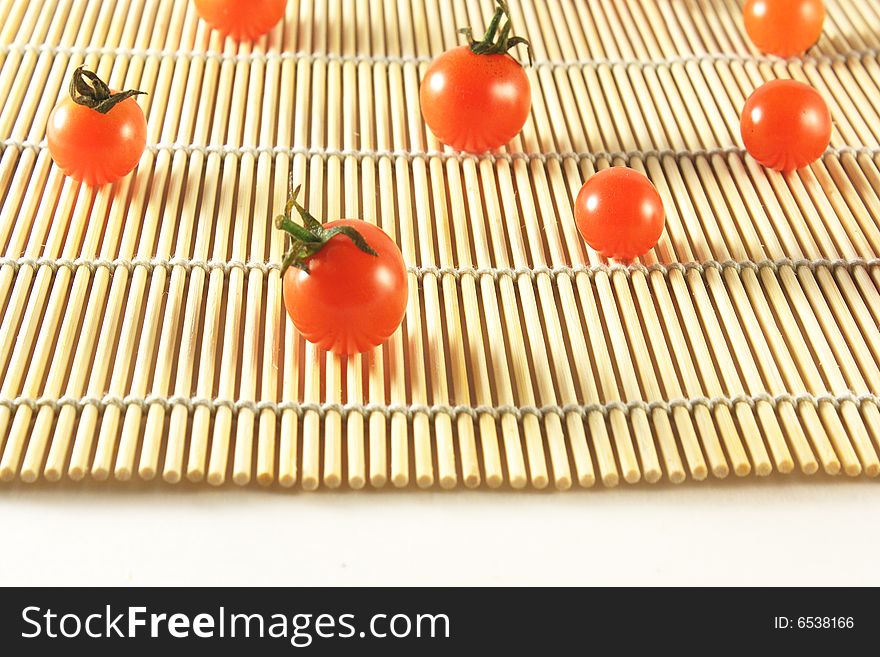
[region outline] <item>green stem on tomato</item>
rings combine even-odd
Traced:
[[[373,256],[378,256],[377,252],[368,244],[360,232],[350,226],[336,226],[326,230],[297,200],[301,186],[294,187],[293,176],[291,176],[288,198],[284,214],[276,217],[275,227],[289,234],[292,242],[281,263],[281,271],[282,277],[290,266],[294,266],[309,274],[308,259],[317,253],[335,236],[343,235],[349,238],[359,250]],[[296,209],[304,225],[294,222],[291,217],[293,209]]]
[[[136,90],[130,90],[117,93],[113,93],[108,86],[93,72],[86,70],[82,65],[75,70],[70,83],[69,92],[71,97],[74,102],[103,114],[107,113],[117,105],[127,99],[147,92]]]
[[[473,31],[471,27],[462,28],[458,31],[468,37],[470,50],[476,54],[506,54],[513,48],[520,45],[526,46],[530,66],[533,62],[531,45],[526,38],[511,36],[512,25],[506,0],[496,0],[498,6],[482,39],[478,41],[473,38]],[[500,25],[504,20],[504,26]]]

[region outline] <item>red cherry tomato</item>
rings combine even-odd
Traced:
[[[509,38],[509,21],[499,30],[500,22],[507,17],[506,3],[499,3],[499,7],[482,41],[472,41],[470,45],[451,49],[434,60],[428,69],[420,88],[420,100],[422,113],[426,123],[438,140],[459,150],[477,153],[498,148],[506,144],[520,132],[529,114],[531,106],[531,90],[527,75],[520,64],[507,53],[510,48],[527,42],[517,37]]]
[[[831,133],[831,118],[826,103],[818,92],[808,85],[792,80],[774,80],[763,85],[753,92],[744,105],[741,117],[741,131],[743,142],[749,154],[766,167],[780,171],[791,171],[805,166],[818,159],[829,145]]]
[[[475,55],[467,45],[446,52],[432,63],[420,88],[420,101],[425,121],[438,140],[459,150],[477,153],[498,148],[506,144],[520,132],[530,112],[531,94],[529,81],[521,65],[507,54]]]
[[[381,229],[365,221],[345,219],[324,224],[325,230],[344,225],[355,228],[379,256],[364,253],[346,235],[336,235],[317,253],[306,260],[309,272],[291,266],[284,275],[284,299],[287,310],[295,326],[306,339],[322,348],[343,354],[364,352],[386,341],[400,325],[407,305],[408,285],[406,269],[399,248]]]
[[[596,251],[605,257],[627,260],[641,256],[655,246],[664,229],[664,211],[661,198],[653,185],[646,176],[632,169],[620,167],[612,167],[599,172],[588,179],[579,192],[575,205],[575,216],[578,228],[585,241]]]
[[[194,0],[198,14],[213,28],[237,40],[254,40],[271,30],[284,16],[287,0]]]
[[[145,149],[147,127],[145,115],[133,96],[142,92],[132,91],[120,93],[113,92],[93,73],[80,68],[75,71],[68,96],[61,99],[50,115],[47,127],[47,142],[52,158],[65,174],[81,182],[95,186],[114,182],[131,172],[138,163]]]
[[[305,338],[323,348],[342,354],[360,353],[379,345],[389,338],[400,325],[406,310],[408,291],[407,273],[400,250],[387,234],[374,225],[360,220],[344,219],[321,225],[296,201],[298,189],[291,189],[286,214],[276,219],[276,225],[291,235],[291,246],[282,265],[284,301],[288,313],[296,327]],[[291,218],[293,208],[297,209],[305,225],[296,224]]]
[[[763,52],[785,57],[801,54],[816,43],[821,35],[825,12],[823,0],[746,0],[743,10],[746,32],[757,48]]]

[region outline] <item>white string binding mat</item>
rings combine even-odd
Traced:
[[[13,43],[0,46],[0,54],[34,52],[84,57],[93,56],[133,57],[144,58],[195,58],[237,63],[298,61],[302,60],[339,63],[368,64],[429,64],[433,58],[428,56],[348,55],[300,52],[253,52],[246,54],[228,54],[179,50],[110,48],[104,47],[73,47],[44,44]],[[532,62],[535,67],[559,68],[585,66],[625,66],[654,67],[706,62],[743,63],[747,62],[833,64],[879,58],[880,50],[872,49],[829,55],[809,55],[799,58],[783,58],[772,56],[741,55],[724,53],[706,53],[685,55],[649,60],[621,58],[578,59],[564,60],[537,59]]]
[[[675,151],[669,149],[648,151],[538,153],[490,153],[479,155],[460,152],[434,151],[375,150],[269,147],[233,147],[220,145],[176,144],[160,144],[148,144],[147,149],[153,152],[163,151],[207,154],[233,155],[240,156],[246,154],[257,157],[262,154],[277,155],[299,155],[329,157],[380,158],[402,158],[407,160],[428,159],[456,160],[460,161],[503,160],[512,163],[518,160],[547,162],[552,160],[561,162],[568,159],[579,160],[588,160],[595,163],[601,160],[662,158],[666,157],[695,159],[699,157],[710,158],[714,156],[745,155],[744,149],[736,147]],[[870,157],[880,154],[880,147],[857,147],[847,146],[827,149],[826,154],[839,157],[845,155],[864,155]],[[0,146],[42,151],[47,144],[3,139]]]
[[[183,405],[191,412],[198,407],[207,408],[213,412],[222,407],[237,411],[244,409],[256,412],[267,410],[279,414],[284,411],[293,411],[299,415],[313,412],[323,417],[329,413],[369,415],[376,412],[386,417],[399,413],[411,418],[418,414],[426,414],[433,418],[438,415],[456,416],[465,415],[475,419],[484,414],[499,419],[505,415],[513,415],[519,419],[531,414],[541,419],[548,415],[564,416],[572,412],[584,416],[595,411],[605,415],[618,410],[627,414],[637,409],[648,412],[659,410],[669,414],[679,407],[692,412],[697,405],[711,410],[718,406],[732,408],[739,404],[746,404],[754,408],[758,402],[766,402],[775,407],[783,402],[793,404],[807,403],[817,407],[825,402],[838,408],[843,401],[856,404],[869,403],[878,404],[880,398],[872,394],[813,395],[804,393],[799,395],[784,394],[772,396],[768,394],[749,396],[663,400],[651,402],[637,401],[601,404],[530,407],[500,406],[484,407],[440,405],[364,404],[277,402],[171,397],[122,398],[107,396],[100,398],[82,398],[36,399],[18,398],[10,400],[0,398],[0,405],[13,409],[24,406],[34,410],[47,406],[58,412],[63,406],[71,406],[79,410],[88,405],[103,409],[109,406],[124,407],[134,405],[146,410],[152,405],[159,405],[168,410],[177,405]]]
[[[867,259],[823,259],[815,260],[782,258],[778,260],[750,261],[711,261],[644,265],[640,264],[603,264],[575,266],[498,268],[415,266],[407,267],[407,271],[420,279],[428,275],[441,277],[448,275],[458,279],[464,276],[480,277],[489,276],[495,279],[502,277],[516,278],[524,275],[534,280],[539,275],[557,276],[562,275],[571,276],[622,273],[628,277],[637,272],[643,274],[658,272],[667,276],[672,271],[684,272],[693,271],[703,273],[710,269],[720,271],[731,269],[735,271],[769,269],[776,272],[782,267],[797,269],[802,267],[812,270],[842,268],[849,271],[859,268],[871,268],[880,266],[880,258]],[[47,267],[56,272],[60,268],[74,269],[84,267],[93,272],[99,268],[123,268],[130,272],[139,267],[149,270],[160,268],[168,269],[180,267],[189,272],[197,268],[209,273],[213,270],[221,270],[225,275],[236,268],[245,272],[256,271],[266,274],[272,271],[281,272],[281,263],[249,261],[203,261],[172,258],[168,259],[94,259],[10,258],[0,257],[0,267],[11,267],[15,272],[22,267],[38,268]]]

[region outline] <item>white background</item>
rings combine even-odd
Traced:
[[[795,477],[739,480],[727,481],[566,492],[345,492],[335,493],[226,488],[73,484],[2,485],[0,491],[0,584],[133,585],[430,585],[793,584],[880,584],[880,481]]]

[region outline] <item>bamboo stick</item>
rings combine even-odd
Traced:
[[[266,278],[265,323],[263,329],[263,348],[259,398],[277,400],[279,377],[281,370],[281,330],[283,310],[281,296],[281,280],[278,272],[270,271]],[[266,66],[267,91],[263,104],[263,118],[259,136],[260,145],[266,146],[275,143],[290,143],[290,121],[282,120],[291,115],[292,93],[288,85],[295,69],[270,60]],[[277,168],[267,152],[259,158],[257,181],[270,180],[274,167],[277,183],[272,185],[273,195],[268,194],[268,188],[258,196],[256,212],[268,221],[262,232],[269,231],[269,245],[253,251],[252,256],[258,259],[268,252],[269,259],[276,262],[282,258],[283,238],[280,231],[275,230],[271,220],[285,203],[285,177],[281,172],[287,163],[278,158]],[[264,487],[275,481],[278,461],[276,454],[278,418],[267,408],[258,415],[256,479]],[[285,22],[269,35],[269,50],[279,42],[286,47],[294,42],[292,30],[284,30]],[[254,276],[249,284],[255,287],[254,296],[260,294],[263,278]],[[259,328],[255,327],[254,359],[259,349]],[[278,106],[277,116],[273,115]]]
[[[198,329],[184,333],[191,341],[187,348],[187,356],[183,370],[186,377],[179,382],[189,388],[188,378],[197,375],[195,390],[198,397],[209,398],[213,396],[219,334],[221,299],[224,277],[220,270],[214,270],[209,274],[193,275],[187,300],[186,315],[190,316],[194,327],[202,322],[201,336],[195,334]],[[226,256],[228,244],[234,191],[233,182],[237,165],[234,158],[228,156],[224,162],[218,153],[209,153],[207,157],[205,180],[206,216],[213,220],[215,226],[208,225],[201,243],[206,254],[212,240],[212,257],[222,259]],[[244,72],[227,61],[218,66],[209,61],[210,75],[217,75],[217,94],[215,102],[215,121],[210,128],[214,140],[224,140],[230,132],[233,136],[241,127],[231,122],[232,90],[233,84],[238,83],[242,89]],[[191,481],[200,481],[207,476],[208,438],[211,417],[209,409],[199,405],[193,412],[186,469],[186,476]],[[184,431],[187,413],[185,407],[179,406],[172,411],[169,435]],[[212,485],[222,483],[226,474],[213,472]],[[211,40],[214,47],[221,42],[218,35],[212,33]],[[225,48],[235,48],[227,38]],[[206,295],[203,287],[207,276],[208,287]],[[202,341],[200,351],[195,342],[198,338]],[[209,231],[213,227],[213,240]],[[196,352],[199,359],[195,365]]]

